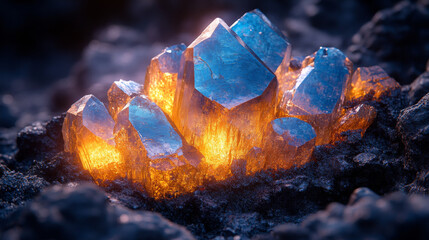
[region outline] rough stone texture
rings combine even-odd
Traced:
[[[352,39],[352,44],[348,49],[348,55],[353,62],[359,66],[365,66],[380,65],[388,74],[402,84],[408,84],[420,74],[424,71],[426,62],[429,58],[429,12],[428,5],[424,6],[406,1],[404,1],[391,8],[380,11],[373,17],[371,21],[362,26],[360,30]]]
[[[429,197],[415,196],[408,197],[404,194],[399,192],[387,195],[386,197],[381,198],[368,189],[357,189],[352,195],[349,204],[345,205],[338,203],[332,203],[328,205],[326,209],[308,217],[300,225],[288,224],[282,225],[275,227],[270,236],[266,236],[266,239],[274,239],[278,240],[287,239],[371,239],[405,239],[410,237],[414,239],[426,239],[429,235]]]
[[[407,165],[416,169],[427,168],[429,165],[428,157],[429,151],[428,147],[429,145],[429,94],[426,94],[418,103],[402,110],[398,118],[397,129],[401,136],[403,144],[405,145],[406,153],[407,159],[408,157]]]
[[[408,94],[409,102],[410,105],[417,103],[421,98],[429,92],[429,71],[427,71],[422,74],[409,85],[409,90]]]
[[[2,230],[1,239],[85,239],[142,239],[172,239],[183,240],[187,239],[192,240],[194,238],[185,228],[170,222],[156,213],[135,211],[131,211],[119,206],[112,205],[108,203],[107,198],[103,192],[92,184],[85,184],[74,186],[62,186],[58,185],[46,190],[10,221],[6,225],[2,225]]]
[[[20,172],[12,171],[4,165],[0,163],[0,225],[4,224],[8,221],[4,220],[13,212],[17,210],[21,206],[25,205],[26,201],[31,199],[45,187],[48,185],[48,182],[41,178],[33,175],[24,174]]]

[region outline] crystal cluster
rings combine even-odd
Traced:
[[[64,120],[63,131],[66,151],[70,152],[80,159],[83,167],[88,170],[95,180],[110,180],[124,178],[140,183],[152,197],[161,198],[193,191],[207,179],[223,180],[233,175],[250,175],[262,170],[286,169],[300,166],[310,161],[315,146],[344,140],[345,131],[358,131],[363,135],[376,117],[376,110],[369,104],[389,94],[400,86],[378,66],[354,69],[349,59],[339,49],[322,47],[310,56],[292,58],[290,41],[258,9],[245,14],[230,27],[222,19],[216,19],[187,47],[183,44],[168,47],[151,61],[143,84],[122,80],[114,82],[109,90],[107,107],[92,95],[85,96],[70,107]]]

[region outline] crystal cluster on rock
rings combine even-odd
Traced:
[[[298,167],[309,162],[315,146],[344,140],[347,131],[358,131],[363,135],[376,117],[375,107],[370,106],[371,101],[377,101],[399,87],[398,83],[387,75],[377,66],[358,69],[354,71],[352,62],[337,48],[322,47],[308,57],[291,57],[291,43],[258,9],[245,14],[230,27],[222,19],[216,19],[188,46],[182,44],[169,47],[151,60],[143,84],[123,80],[114,82],[108,92],[108,108],[93,96],[89,95],[76,102],[68,111],[64,122],[63,131],[65,150],[72,153],[81,160],[82,166],[90,172],[94,179],[105,180],[124,178],[140,183],[152,197],[163,198],[193,191],[207,179],[221,180],[233,176],[238,177],[257,173],[262,170],[274,170]]]

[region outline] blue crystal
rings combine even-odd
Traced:
[[[129,96],[138,95],[141,93],[142,87],[141,85],[133,81],[125,81],[121,79],[122,80],[116,81],[112,84],[114,84],[123,92],[127,95]]]
[[[147,152],[147,156],[151,158],[164,157],[176,153],[182,146],[182,140],[181,138],[172,126],[160,108],[155,103],[151,101],[145,96],[141,95],[142,96],[137,96],[132,99],[129,104],[129,121],[138,133],[141,142],[144,146]]]
[[[271,123],[273,130],[279,135],[284,136],[288,139],[288,144],[295,147],[298,147],[303,145],[316,137],[316,133],[312,126],[308,123],[297,118],[291,117],[287,117],[283,118],[274,119]]]
[[[274,75],[260,60],[236,35],[221,19],[216,19],[205,30],[189,47],[193,49],[194,74],[194,84],[195,88],[206,97],[220,104],[229,109],[241,104],[262,94],[274,77]]]
[[[329,114],[333,112],[338,103],[340,102],[349,74],[346,64],[346,56],[339,50],[335,48],[327,48],[321,47],[316,53],[314,63],[314,67],[308,66],[302,70],[301,75],[297,78],[297,83],[295,87],[296,91],[292,99],[292,103],[299,109],[292,108],[289,113],[293,115]]]
[[[103,103],[94,96],[92,95],[87,95],[81,99],[82,103],[86,101],[86,103],[82,112],[82,121],[83,125],[95,135],[101,138],[111,145],[115,145],[114,140],[113,131],[115,124],[114,120],[112,118],[109,114]],[[77,103],[75,105],[79,106],[81,104]]]
[[[154,58],[158,58],[160,70],[165,73],[178,73],[180,66],[180,59],[183,52],[186,48],[186,45],[182,43],[182,44],[175,45],[165,48],[159,55]]]
[[[246,13],[231,26],[231,28],[264,63],[274,72],[276,71],[286,55],[290,56],[291,47],[289,42],[284,36],[268,19],[264,14],[257,9]]]

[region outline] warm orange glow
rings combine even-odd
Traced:
[[[66,151],[79,158],[84,169],[88,170],[95,180],[110,180],[125,178],[142,185],[149,195],[157,199],[175,196],[193,191],[207,179],[223,180],[245,172],[248,176],[267,169],[276,170],[302,166],[310,161],[315,146],[344,140],[344,132],[357,129],[363,135],[376,117],[376,110],[370,105],[362,104],[363,100],[377,100],[400,86],[397,82],[389,77],[379,67],[359,68],[353,73],[352,63],[346,58],[342,58],[341,74],[332,76],[315,69],[321,61],[314,54],[301,61],[293,58],[293,64],[282,64],[261,91],[232,106],[222,104],[208,94],[203,95],[205,88],[195,88],[193,49],[187,48],[181,56],[180,70],[160,67],[160,55],[152,59],[143,85],[130,81],[119,81],[114,83],[108,92],[109,106],[105,107],[103,103],[91,95],[84,96],[68,110],[63,126],[63,135]],[[320,93],[333,93],[335,99],[319,99]],[[281,125],[277,120],[286,122],[291,119],[291,125]],[[342,82],[332,87],[332,81],[338,79]],[[315,86],[320,87],[315,91],[305,91]],[[327,101],[333,104],[322,109]],[[163,54],[171,54],[171,50],[166,49]],[[306,85],[311,80],[317,84]],[[172,59],[164,61],[164,67]],[[329,69],[328,73],[338,71]]]
[[[384,71],[383,69],[377,66],[367,67],[358,68],[355,72],[351,81],[350,85],[349,90],[346,94],[346,101],[356,101],[361,99],[370,100],[378,100],[382,96],[390,94],[391,91],[400,87],[399,83],[397,83],[394,79],[389,77]]]
[[[173,104],[176,90],[177,80],[177,73],[162,72],[159,67],[159,63],[157,59],[153,59],[148,69],[146,76],[144,88],[144,94],[146,95],[162,109],[167,115],[171,117],[173,108]]]
[[[363,137],[367,129],[372,123],[375,119],[377,114],[375,108],[371,106],[365,104],[361,104],[355,107],[344,111],[344,114],[337,120],[333,126],[332,134],[331,139],[332,142],[344,140],[344,137],[340,135],[346,131],[355,130],[361,130],[361,136]]]
[[[124,168],[121,156],[115,147],[108,144],[103,140],[93,135],[94,134],[87,133],[84,138],[82,136],[77,144],[77,153],[82,163],[84,169],[88,170],[94,179],[107,180],[113,179],[125,176]]]

